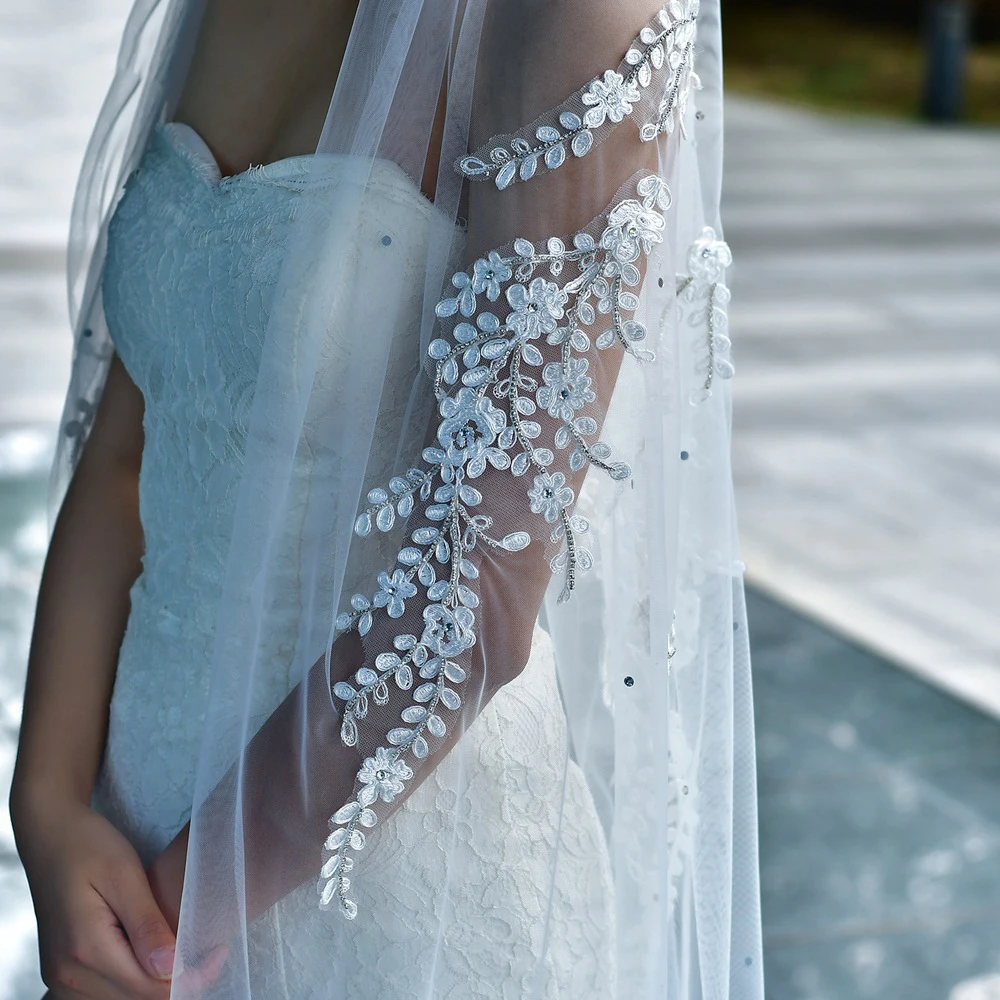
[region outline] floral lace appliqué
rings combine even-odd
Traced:
[[[731,341],[728,335],[728,315],[725,310],[730,300],[730,292],[724,281],[725,272],[732,262],[732,255],[728,244],[718,239],[713,228],[706,227],[699,238],[692,243],[688,252],[688,275],[677,275],[677,297],[690,308],[702,309],[702,316],[696,325],[699,330],[699,344],[695,346],[699,357],[698,369],[704,376],[704,382],[691,393],[690,403],[697,405],[711,397],[715,377],[726,379],[733,377],[734,369],[730,356]]]
[[[628,465],[613,458],[609,446],[595,438],[599,423],[580,410],[595,397],[586,352],[618,345],[642,361],[654,356],[640,346],[647,333],[643,324],[629,316],[639,307],[640,260],[663,240],[670,191],[662,178],[648,173],[636,182],[636,197],[623,198],[607,212],[599,237],[580,231],[569,244],[555,236],[539,247],[527,239],[515,239],[511,252],[494,251],[451,279],[456,294],[442,299],[435,308],[439,318],[455,322],[448,335],[429,343],[440,420],[435,443],[423,450],[424,465],[371,490],[354,528],[359,536],[392,529],[397,517],[409,517],[419,499],[426,522],[413,530],[397,557],[398,567],[379,575],[375,596],[353,595],[350,610],[337,617],[337,630],[369,634],[376,614],[403,617],[406,601],[425,588],[422,634],[400,633],[347,681],[334,684],[333,697],[344,702],[340,739],[350,747],[359,743],[358,721],[366,718],[370,702],[388,704],[391,684],[413,694],[397,725],[358,771],[354,798],[333,814],[319,886],[322,907],[338,900],[341,913],[350,920],[358,911],[348,894],[353,857],[366,843],[365,829],[376,825],[375,802],[392,802],[414,774],[405,756],[421,760],[431,752],[428,737],[443,738],[447,733],[446,713],[459,710],[466,669],[456,661],[476,643],[477,567],[470,555],[483,544],[497,551],[518,552],[531,544],[533,523],[495,538],[492,517],[477,511],[485,499],[475,484],[489,466],[518,478],[531,474],[524,488],[529,507],[559,549],[549,566],[565,578],[560,600],[569,599],[579,572],[588,569],[593,558],[577,539],[590,528],[586,518],[572,512],[576,496],[563,471],[553,471],[556,450],[567,452],[566,464],[573,473],[591,463],[620,481],[632,475]],[[559,421],[551,441],[539,442],[542,426],[531,417],[541,408]],[[536,340],[559,347],[559,360],[546,362]],[[490,306],[503,296],[511,310],[502,321]],[[592,340],[585,328],[597,326],[602,315],[608,326]],[[572,276],[561,284],[553,279],[568,271]]]
[[[526,181],[543,171],[559,169],[569,154],[581,158],[627,118],[641,115],[640,135],[643,141],[652,141],[678,126],[683,134],[690,90],[701,87],[694,69],[694,49],[700,0],[670,0],[633,41],[617,70],[608,69],[558,107],[513,136],[494,136],[479,150],[458,160],[457,170],[471,180],[492,179],[500,191],[519,181]]]

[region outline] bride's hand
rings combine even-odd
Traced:
[[[185,826],[147,870],[147,875],[153,895],[171,927],[176,932],[179,917],[187,854],[189,826]],[[224,943],[213,946],[209,945],[193,967],[183,968],[180,959],[176,962],[173,976],[175,987],[184,997],[199,997],[216,982],[228,957],[228,948]]]
[[[42,974],[53,1000],[88,998],[95,1000],[167,1000],[174,957],[174,935],[151,890],[141,862],[133,847],[110,823],[86,806],[76,804],[56,809],[47,808],[44,815],[17,822],[18,843],[28,877],[38,921]]]

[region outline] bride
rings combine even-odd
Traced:
[[[69,252],[76,353],[53,479],[56,517],[37,610],[11,811],[37,914],[43,975],[54,1000],[206,997],[247,1000],[762,998],[749,659],[729,466],[728,248],[717,231],[721,115],[718,4],[709,0],[411,0],[137,0],[78,186]]]

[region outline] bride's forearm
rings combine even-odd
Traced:
[[[69,798],[87,804],[103,752],[109,703],[120,645],[128,614],[128,592],[141,567],[142,536],[138,513],[137,486],[142,443],[142,398],[116,358],[92,430],[56,523],[41,582],[32,639],[17,762],[11,792],[11,806],[15,824],[35,812],[40,799]]]

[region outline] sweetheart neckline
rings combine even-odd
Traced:
[[[328,183],[340,167],[349,162],[371,162],[372,166],[388,170],[398,184],[403,187],[426,209],[444,218],[453,226],[458,225],[434,201],[430,199],[398,163],[386,157],[376,157],[369,161],[362,157],[346,153],[328,153],[296,154],[258,165],[253,165],[237,173],[224,176],[214,154],[206,141],[194,127],[179,121],[159,122],[155,129],[172,150],[184,158],[195,172],[211,187],[218,191],[226,191],[245,184],[263,183],[278,187],[299,187]]]
[[[159,124],[159,130],[170,138],[173,144],[189,156],[216,187],[254,178],[263,173],[269,178],[278,177],[286,173],[301,173],[298,168],[305,165],[302,161],[311,160],[314,154],[298,154],[281,158],[264,164],[253,164],[241,171],[224,176],[215,155],[202,135],[192,125],[177,121],[170,121]]]

